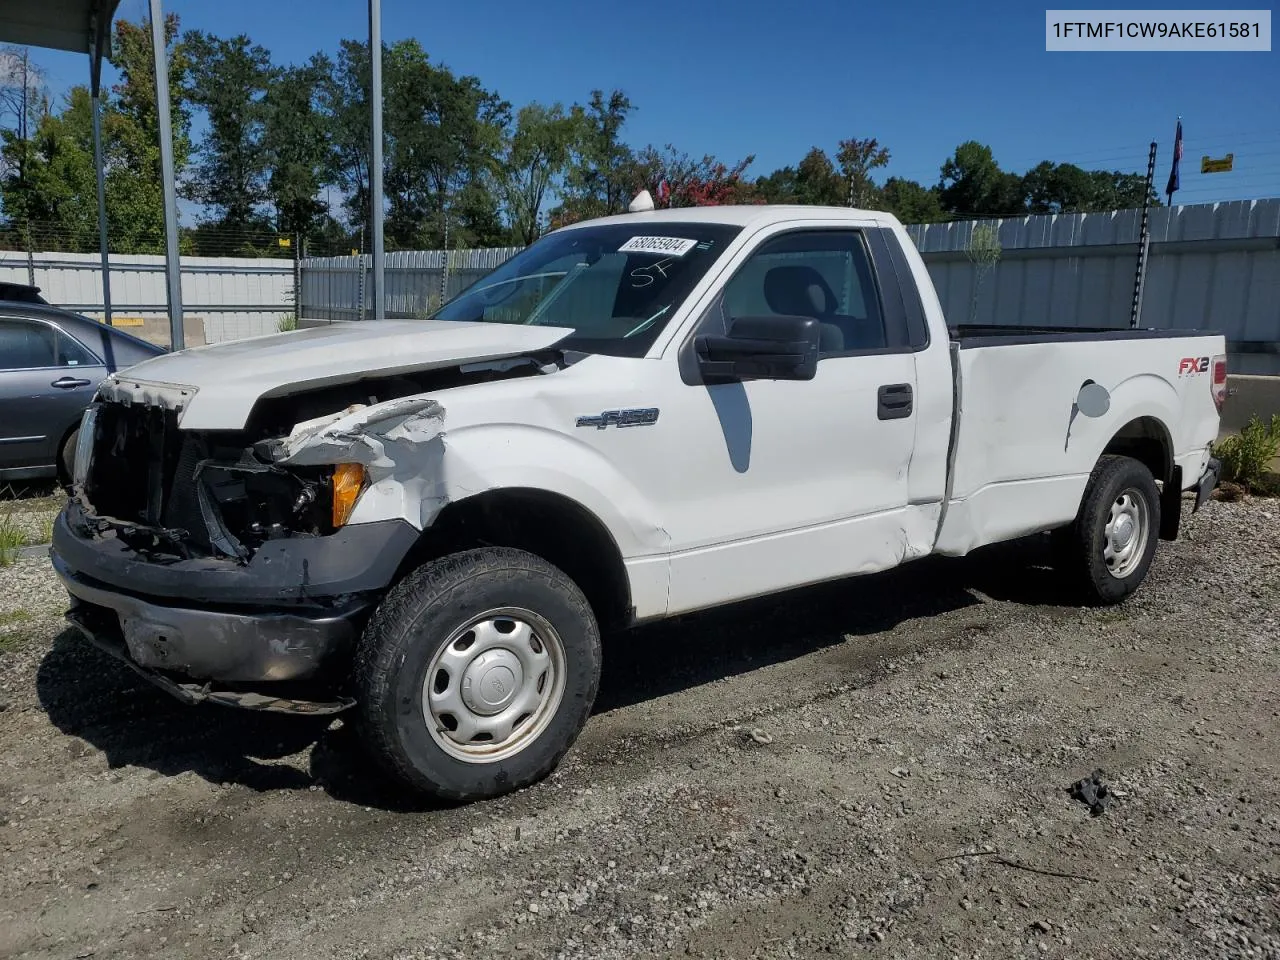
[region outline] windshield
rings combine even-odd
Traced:
[[[632,221],[564,230],[542,238],[467,289],[433,315],[432,320],[473,321],[567,327],[575,332],[559,345],[590,352],[627,356],[642,356],[701,277],[741,229],[719,224]]]

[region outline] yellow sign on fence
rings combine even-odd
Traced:
[[[279,246],[283,248],[291,247],[291,238],[287,237],[278,237],[277,240]]]
[[[1208,173],[1231,172],[1233,168],[1233,154],[1228,153],[1224,158],[1218,159],[1214,159],[1207,156],[1202,156],[1201,165],[1201,173]]]
[[[112,325],[124,327],[139,327],[144,326],[144,318],[138,317],[112,315]]]

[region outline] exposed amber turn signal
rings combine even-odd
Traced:
[[[347,523],[365,484],[366,478],[364,467],[360,464],[344,463],[335,466],[332,481],[333,492],[332,497],[332,520],[334,528],[339,528]]]

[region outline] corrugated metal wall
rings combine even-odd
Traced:
[[[1212,329],[1225,333],[1231,352],[1232,372],[1280,375],[1280,199],[1152,209],[1150,223],[1151,241],[1140,326],[1171,329]],[[975,322],[986,324],[1032,324],[1123,328],[1129,325],[1141,212],[1132,210],[1106,213],[1026,217],[995,220],[1002,248],[1001,260],[979,289]],[[907,227],[926,262],[950,323],[970,323],[975,271],[964,252],[976,222],[968,221]]]
[[[206,342],[216,342],[275,332],[281,315],[293,313],[294,263],[289,260],[274,259],[181,257],[184,314],[202,319]],[[98,254],[33,253],[35,283],[49,303],[102,319],[102,297],[100,262]],[[163,257],[147,255],[112,255],[110,259],[113,314],[120,319],[162,317],[167,313],[167,296]],[[7,250],[0,254],[0,280],[26,284],[29,276],[27,254]]]

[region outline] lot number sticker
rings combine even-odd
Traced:
[[[694,247],[697,241],[690,239],[670,237],[638,236],[630,239],[620,247],[618,252],[627,253],[645,253],[678,257],[682,257]]]

